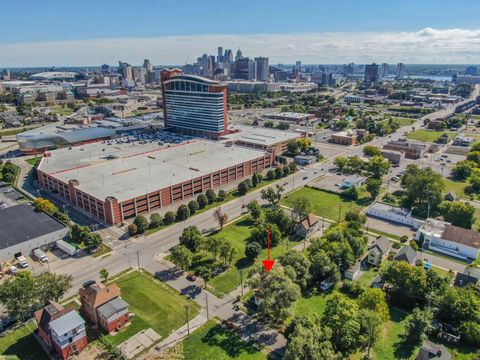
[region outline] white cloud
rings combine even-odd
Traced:
[[[241,48],[244,55],[253,57],[261,55],[270,57],[270,63],[293,63],[297,60],[307,63],[345,63],[349,62],[364,63],[374,62],[439,63],[446,64],[480,62],[480,30],[454,29],[438,29],[426,28],[416,32],[374,32],[278,34],[236,35],[207,35],[173,36],[150,38],[129,38],[97,39],[73,41],[58,41],[27,43],[0,44],[0,67],[11,66],[74,66],[100,65],[104,63],[115,64],[120,60],[135,64],[141,64],[144,58],[149,58],[155,64],[183,64],[187,61],[191,63],[204,52],[215,54],[217,46],[234,49]]]

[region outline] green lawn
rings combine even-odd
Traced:
[[[30,126],[24,127],[14,128],[0,129],[0,136],[11,136],[39,127],[38,125],[32,125],[34,126]]]
[[[374,229],[372,228],[368,228],[368,231],[377,235],[382,236],[396,240],[400,240],[400,236],[393,234],[381,231],[381,230]]]
[[[68,116],[73,114],[74,113],[73,110],[68,107],[56,106],[54,106],[50,108],[50,109],[53,113],[64,116]]]
[[[35,157],[30,159],[24,160],[32,166],[35,167],[38,165],[42,158],[43,157]]]
[[[261,260],[267,258],[267,249],[264,249],[262,253],[254,263],[249,262],[245,255],[246,240],[250,237],[251,231],[254,225],[252,221],[247,218],[243,218],[227,226],[220,232],[213,236],[224,239],[230,242],[236,251],[235,256],[232,262],[232,266],[220,275],[213,278],[209,283],[212,293],[218,296],[222,296],[232,291],[240,285],[240,270],[242,273],[243,281],[245,281],[251,268],[256,264],[261,263]],[[271,258],[275,258],[281,255],[287,249],[287,243],[285,240],[283,247],[281,243],[275,247],[271,248]],[[290,248],[299,244],[298,242],[288,241],[288,247]]]
[[[332,293],[331,291],[327,291],[319,294],[306,297],[302,297],[296,301],[295,306],[293,313],[293,316],[300,315],[310,316],[315,315],[321,316],[324,313],[325,309],[326,302],[328,298]]]
[[[230,359],[243,360],[257,360],[266,359],[267,357],[253,346],[245,342],[235,333],[214,321],[210,321],[195,331],[182,342],[184,359],[193,360],[202,360],[206,359],[217,360],[226,360]]]
[[[104,255],[112,251],[112,249],[106,245],[105,244],[101,244],[101,249],[91,255],[94,257],[99,257]]]
[[[34,322],[31,322],[26,325],[19,328],[1,337],[0,338],[0,354],[3,356],[15,356],[21,360],[48,360],[49,358],[37,341],[33,336],[36,326]]]
[[[444,179],[446,187],[445,188],[445,192],[447,193],[451,191],[455,192],[457,196],[465,197],[466,195],[464,190],[468,185],[468,183],[464,181],[455,181],[448,179]]]
[[[368,198],[362,198],[355,202],[343,199],[340,195],[306,187],[304,187],[291,193],[282,199],[281,204],[292,208],[295,200],[301,198],[308,198],[312,203],[312,210],[314,214],[336,221],[338,220],[340,209],[340,219],[343,219],[346,212],[350,210],[362,209],[367,204]]]
[[[447,131],[439,131],[420,129],[422,130],[417,130],[408,134],[407,137],[408,139],[425,142],[433,142],[437,141],[440,136],[445,133],[448,134],[449,138],[451,138],[455,137],[456,133],[457,132],[445,130]]]
[[[416,119],[412,119],[403,117],[394,117],[393,120],[393,122],[398,124],[401,127],[405,127],[403,126],[411,125],[414,121],[415,123]]]
[[[159,281],[154,279],[150,274],[144,273],[133,272],[123,275],[114,281],[121,289],[121,296],[129,305],[129,311],[135,314],[131,321],[131,324],[123,331],[113,336],[109,335],[105,338],[114,345],[118,345],[135,334],[144,329],[151,328],[157,332],[163,338],[167,337],[173,330],[177,329],[186,323],[185,312],[185,306],[188,306],[190,319],[196,316],[199,312],[199,305],[196,303],[179,294],[178,291]]]

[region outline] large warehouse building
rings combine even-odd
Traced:
[[[136,144],[123,143],[113,146],[97,143],[72,148],[59,149],[46,154],[37,168],[39,183],[41,187],[56,193],[89,213],[94,217],[110,224],[117,224],[128,218],[173,204],[187,198],[195,196],[211,188],[218,188],[271,166],[274,157],[273,153],[205,140],[193,140],[185,143],[160,145],[156,143]]]

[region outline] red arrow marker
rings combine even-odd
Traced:
[[[270,229],[268,229],[268,237],[267,242],[268,254],[268,258],[266,261],[265,259],[263,260],[262,261],[267,272],[270,272],[275,262],[274,258],[272,261],[270,258]]]

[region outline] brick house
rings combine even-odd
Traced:
[[[34,316],[37,323],[39,335],[42,340],[49,348],[54,350],[62,359],[66,359],[82,351],[88,344],[88,340],[85,328],[85,322],[73,308],[67,310],[61,305],[51,300],[45,307],[35,312]]]
[[[296,224],[295,229],[295,234],[299,237],[304,239],[308,237],[310,235],[314,233],[318,230],[320,223],[318,219],[315,215],[311,214],[309,214],[306,218]]]
[[[99,326],[106,331],[111,332],[122,327],[128,322],[129,318],[128,304],[120,297],[120,288],[115,284],[111,284],[107,286],[103,284],[91,281],[84,284],[79,291],[81,306],[81,311],[94,325]]]

